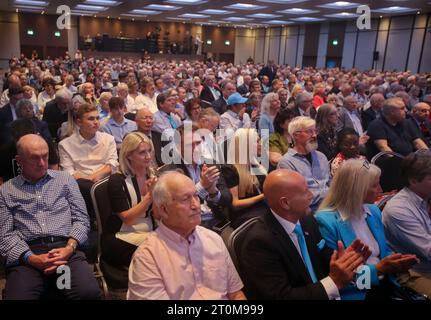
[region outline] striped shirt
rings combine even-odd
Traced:
[[[23,254],[30,250],[27,242],[36,239],[49,236],[59,237],[74,238],[81,244],[87,240],[90,225],[85,203],[75,180],[67,172],[48,170],[46,175],[36,183],[30,183],[21,175],[5,183],[0,189],[0,255],[6,259],[6,265],[13,265],[18,264]]]

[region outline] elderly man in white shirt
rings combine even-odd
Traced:
[[[236,130],[240,128],[250,128],[254,127],[249,115],[245,111],[245,104],[248,99],[243,97],[237,92],[228,97],[227,106],[228,110],[220,116],[220,129],[223,129],[225,134],[228,138],[232,137]]]
[[[90,190],[93,184],[98,181],[114,172],[118,164],[118,157],[114,137],[106,133],[98,131],[100,125],[99,116],[97,109],[94,105],[84,104],[79,107],[77,114],[77,122],[79,130],[67,138],[61,141],[59,145],[60,166],[62,170],[69,172],[77,181],[85,201],[91,218],[94,219],[94,210],[91,199]]]
[[[151,233],[136,251],[132,260],[129,271],[129,281],[127,299],[132,300],[246,300],[242,290],[243,284],[238,274],[221,237],[212,231],[200,226],[201,218],[200,202],[194,182],[186,176],[177,172],[168,172],[161,176],[152,191],[153,205],[160,219],[159,226],[156,231]]]

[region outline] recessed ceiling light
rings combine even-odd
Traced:
[[[338,2],[334,2],[320,5],[317,6],[319,7],[333,9],[345,9],[356,8],[361,5],[358,3],[349,2],[345,1],[336,1]]]
[[[225,6],[224,8],[242,10],[255,10],[267,8],[265,6],[261,6],[252,4],[244,3],[235,3],[237,4],[228,5],[230,6]]]
[[[225,23],[225,21],[217,20],[209,20],[209,22],[217,24],[221,24]]]
[[[322,21],[326,20],[322,18],[310,17],[301,17],[297,18],[293,18],[290,20],[292,20],[300,22],[313,22]]]
[[[292,22],[291,21],[281,20],[269,20],[271,21],[267,21],[266,23],[275,25],[279,25],[292,24]]]
[[[191,20],[189,18],[173,17],[168,17],[165,19],[174,20],[183,21],[187,21]]]
[[[181,7],[169,5],[151,4],[144,7],[147,9],[157,10],[168,11],[173,11],[179,9],[181,9]]]
[[[261,13],[255,13],[257,14],[247,15],[247,17],[254,18],[259,18],[263,19],[272,18],[283,17],[280,15],[271,14]]]
[[[43,7],[33,6],[17,5],[14,6],[14,7],[21,10],[21,11],[32,12],[40,12],[40,11],[42,8]]]
[[[304,14],[308,14],[317,13],[320,11],[307,9],[297,8],[290,8],[292,9],[288,9],[280,11],[279,11],[280,13],[291,14],[298,14],[296,15]]]
[[[355,18],[359,16],[359,15],[352,13],[344,12],[340,12],[342,13],[338,13],[332,14],[324,15],[325,17],[334,18]]]
[[[28,0],[15,0],[16,5],[17,4],[21,4],[35,6],[47,6],[48,4],[48,3],[44,1]]]
[[[145,15],[140,15],[136,14],[124,13],[126,14],[121,14],[121,16],[129,17],[142,18],[147,16]]]
[[[207,18],[210,16],[208,15],[198,14],[190,13],[186,13],[181,15],[178,17],[191,18],[198,18],[196,19],[203,18]]]
[[[409,12],[418,10],[418,8],[412,8],[396,6],[392,6],[390,7],[374,9],[373,11],[381,13],[395,13],[393,12],[400,13]]]
[[[112,0],[86,0],[85,3],[87,4],[91,4],[107,6],[116,6],[120,4],[121,4],[121,2]]]
[[[82,4],[77,4],[75,8],[79,10],[97,11],[104,11],[108,9],[107,7],[101,6],[86,5]]]
[[[230,17],[222,20],[229,21],[246,21],[250,20],[249,18],[239,17]]]
[[[199,13],[204,14],[215,15],[219,15],[230,14],[234,12],[232,11],[224,10],[214,9],[206,9],[202,11],[199,11]]]
[[[169,3],[176,4],[189,5],[193,5],[202,4],[208,2],[208,0],[169,0],[164,2]]]
[[[257,0],[260,2],[272,3],[283,4],[291,4],[305,2],[309,0]]]
[[[156,15],[162,13],[159,11],[149,10],[135,9],[129,12],[133,14],[148,15]]]

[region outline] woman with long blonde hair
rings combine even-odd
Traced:
[[[365,263],[369,271],[371,286],[371,290],[362,290],[353,283],[340,291],[341,299],[354,300],[385,298],[388,288],[391,284],[388,278],[391,274],[406,272],[413,264],[417,263],[417,258],[413,255],[392,254],[386,242],[384,228],[381,218],[381,210],[373,203],[382,191],[379,181],[381,172],[379,168],[365,160],[352,159],[344,162],[337,171],[326,196],[320,206],[316,216],[321,234],[329,247],[336,250],[340,240],[346,248],[357,238],[367,245],[372,253]]]
[[[150,231],[154,230],[154,221],[150,210],[152,206],[152,201],[151,192],[155,182],[153,165],[154,161],[153,145],[151,141],[145,134],[138,132],[133,132],[128,134],[124,137],[119,156],[120,172],[114,174],[109,178],[108,185],[108,192],[113,214],[109,219],[102,235],[102,258],[113,265],[118,266],[128,266],[135,250],[147,237]]]
[[[241,128],[236,131],[229,145],[228,152],[228,163],[230,164],[223,167],[222,172],[224,178],[232,195],[232,204],[230,212],[231,217],[231,227],[236,228],[246,221],[254,217],[264,214],[267,210],[267,206],[265,205],[263,193],[261,192],[268,170],[258,163],[257,159],[261,154],[260,140],[256,130],[249,128]]]

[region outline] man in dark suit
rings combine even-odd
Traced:
[[[0,143],[5,143],[8,137],[11,133],[7,131],[11,128],[7,125],[9,125],[12,121],[17,120],[16,107],[17,103],[23,98],[23,90],[20,85],[12,84],[9,88],[8,94],[10,99],[8,103],[0,109]]]
[[[379,93],[374,93],[370,98],[370,107],[361,113],[362,121],[362,125],[364,130],[367,130],[370,123],[374,120],[381,117],[381,111],[383,107],[384,103],[385,100],[383,95]]]
[[[228,209],[232,201],[232,196],[222,175],[220,174],[221,170],[219,166],[215,165],[201,165],[199,160],[200,154],[198,147],[203,140],[198,132],[199,127],[193,125],[191,130],[183,126],[177,129],[177,133],[179,133],[180,138],[173,151],[173,163],[164,166],[158,171],[162,172],[176,170],[186,175],[194,181],[201,204],[202,220],[201,225],[216,232],[222,232],[223,226],[227,226]]]
[[[269,83],[272,83],[273,79],[274,80],[277,73],[277,69],[275,66],[274,61],[270,60],[268,60],[268,64],[260,70],[259,75],[258,73],[258,78],[261,79],[261,77],[266,76],[268,76],[269,80]]]
[[[429,119],[431,109],[430,105],[424,102],[420,102],[413,107],[411,117],[406,121],[409,121],[411,125],[412,129],[416,131],[418,135],[425,143],[429,147],[431,147],[431,123]]]
[[[215,111],[219,113],[220,115],[227,111],[227,100],[229,96],[236,92],[236,87],[234,83],[230,81],[225,81],[222,86],[222,97],[221,97],[213,102],[212,105]]]
[[[237,91],[243,96],[247,95],[249,93],[250,89],[250,84],[252,80],[251,76],[249,75],[244,75],[243,77],[243,81],[244,81],[242,85],[237,88]]]
[[[313,99],[312,95],[306,92],[303,92],[298,94],[295,100],[295,106],[293,109],[294,113],[294,117],[303,116],[307,116],[313,119],[315,119],[317,112],[313,106],[312,104],[313,100]]]
[[[68,89],[62,88],[56,92],[56,96],[54,100],[48,102],[45,107],[43,115],[43,119],[48,125],[51,135],[54,139],[58,138],[58,130],[61,126],[62,123],[67,121],[68,117],[68,112],[72,105],[72,93]]]
[[[204,104],[210,104],[222,96],[220,89],[215,86],[216,84],[215,76],[213,75],[207,75],[204,83],[203,88],[200,94],[200,98]]]
[[[340,289],[348,285],[355,275],[356,268],[363,264],[372,252],[360,240],[355,240],[351,246],[344,250],[342,243],[338,243],[338,250],[333,251],[327,247],[319,231],[317,223],[310,213],[309,205],[313,196],[307,187],[306,180],[298,173],[283,169],[272,171],[267,177],[263,187],[265,198],[270,208],[266,215],[260,218],[249,228],[235,249],[239,266],[239,273],[245,285],[245,290],[249,299],[278,299],[317,300],[338,299]]]
[[[162,152],[162,148],[167,145],[170,141],[162,141],[162,134],[156,131],[152,131],[153,121],[153,113],[148,109],[145,108],[138,110],[134,119],[136,123],[138,130],[136,130],[143,133],[150,138],[153,144],[155,156],[156,161],[158,166],[162,166],[164,164],[161,156]]]

